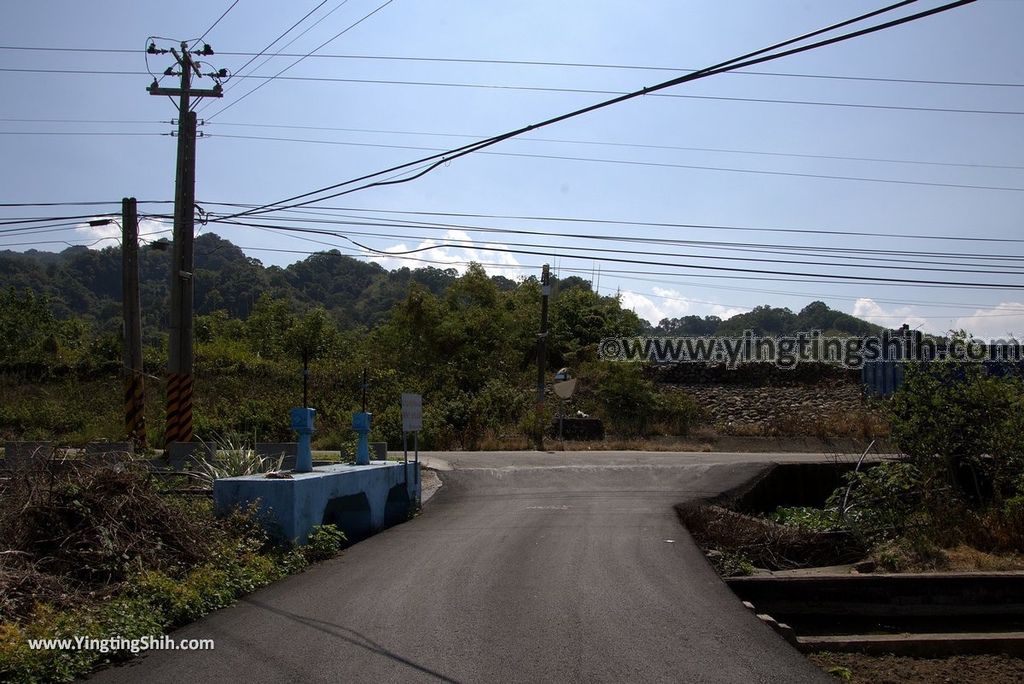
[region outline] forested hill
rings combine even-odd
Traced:
[[[195,309],[200,315],[223,309],[232,318],[247,318],[262,294],[291,301],[299,308],[318,305],[328,310],[342,329],[363,325],[371,326],[381,321],[394,304],[406,297],[411,282],[418,283],[435,294],[441,294],[458,276],[457,270],[432,268],[387,270],[375,263],[367,263],[332,251],[314,255],[283,268],[275,266],[265,267],[259,260],[247,257],[237,246],[209,232],[195,238]],[[83,247],[71,247],[57,254],[32,250],[22,253],[0,250],[0,289],[27,289],[49,295],[55,314],[60,318],[85,317],[102,326],[110,322],[119,325],[121,290],[121,254],[119,246],[94,251]],[[169,253],[146,246],[140,250],[140,272],[144,325],[148,331],[162,329],[169,290]],[[492,278],[501,289],[511,289],[515,283],[503,277]]]
[[[322,306],[342,329],[375,325],[383,321],[394,305],[407,297],[411,283],[417,283],[437,296],[444,292],[459,278],[456,269],[426,268],[387,270],[375,263],[368,263],[333,251],[315,254],[283,268],[275,266],[265,267],[259,260],[248,257],[236,245],[209,232],[195,238],[195,309],[201,315],[223,310],[230,318],[247,318],[262,295],[291,302],[296,310]],[[57,253],[37,251],[22,252],[0,251],[0,291],[27,289],[49,297],[54,314],[59,318],[84,318],[99,327],[116,330],[120,327],[121,257],[119,246],[96,251],[78,246]],[[748,328],[759,334],[784,334],[815,329],[853,335],[877,332],[880,327],[830,308],[822,302],[813,302],[796,314],[788,309],[763,306],[726,320],[714,316],[665,319],[645,332],[670,335],[738,335]],[[146,246],[140,252],[142,307],[147,339],[166,328],[169,253]],[[558,281],[556,291],[576,288],[590,289],[590,283],[575,276]],[[517,283],[501,276],[490,277],[500,290],[512,290]]]
[[[734,337],[742,335],[744,331],[751,330],[762,336],[782,335],[819,330],[832,335],[860,336],[880,333],[884,328],[851,315],[832,309],[822,302],[814,301],[797,313],[785,308],[778,308],[767,305],[758,306],[749,312],[737,315],[725,320],[715,316],[688,316],[680,318],[664,319],[651,330],[657,335],[692,336],[715,335]]]

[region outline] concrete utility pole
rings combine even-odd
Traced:
[[[195,144],[197,133],[197,118],[191,107],[191,98],[222,97],[222,88],[219,82],[210,90],[192,88],[192,76],[203,77],[199,64],[192,56],[214,54],[208,44],[198,51],[189,51],[187,43],[182,42],[179,50],[158,50],[152,42],[146,51],[150,54],[173,54],[180,72],[168,67],[165,76],[180,75],[180,88],[161,88],[156,79],[147,89],[151,95],[178,97],[178,136],[172,257],[170,272],[171,306],[169,332],[169,352],[165,449],[176,442],[190,442],[192,438],[193,339],[193,310],[194,274],[193,257],[195,189]],[[204,74],[215,79],[225,76],[225,71]]]
[[[122,291],[124,338],[125,410],[125,424],[127,437],[138,449],[147,447],[145,412],[145,388],[143,370],[139,277],[137,200],[133,197],[122,199]]]
[[[541,282],[542,292],[541,323],[537,350],[538,360],[537,393],[536,407],[537,429],[535,437],[535,446],[538,451],[543,450],[544,418],[545,381],[547,346],[548,305],[551,288],[549,280],[549,264],[543,264]]]

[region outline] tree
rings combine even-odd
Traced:
[[[981,364],[945,362],[935,362],[908,367],[904,383],[893,396],[889,408],[892,439],[927,478],[946,483],[962,496],[977,502],[1024,490],[1024,383],[1020,378],[990,376]]]

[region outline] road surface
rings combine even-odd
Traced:
[[[175,633],[176,638],[213,638],[216,650],[204,652],[153,652],[130,664],[104,670],[91,679],[100,682],[247,682],[320,681],[329,682],[570,682],[574,681],[657,682],[821,682],[830,680],[748,612],[715,575],[674,515],[673,504],[738,487],[772,460],[821,460],[824,456],[801,454],[693,454],[630,452],[509,453],[429,453],[423,460],[439,468],[443,485],[417,518],[355,545],[339,557],[262,590]]]

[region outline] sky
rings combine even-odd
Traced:
[[[413,181],[370,188],[304,207],[238,220],[336,233],[322,235],[216,222],[239,204],[269,204],[525,126],[733,58],[883,6],[881,2],[722,0],[547,0],[352,0],[156,2],[53,0],[6,5],[0,32],[0,151],[0,203],[111,202],[97,206],[0,207],[0,221],[118,212],[121,196],[138,197],[143,215],[164,215],[174,194],[176,102],[146,93],[152,78],[174,63],[170,55],[145,55],[151,35],[161,49],[204,36],[216,54],[201,59],[204,72],[228,69],[223,98],[200,101],[196,199],[213,220],[197,228],[227,238],[267,265],[291,263],[314,251],[331,248],[390,267],[465,267],[470,260],[509,278],[537,275],[545,262],[562,276],[581,275],[649,321],[688,315],[727,317],[765,303],[798,311],[814,300],[892,328],[904,324],[935,334],[960,327],[987,338],[1024,334],[1024,113],[1024,1],[985,0],[900,26],[745,69],[679,85],[545,127],[449,162]],[[118,226],[92,227],[68,218],[0,234],[0,249],[60,251],[69,244],[116,245]],[[922,0],[855,28],[939,6],[941,0]],[[146,240],[168,235],[166,219],[144,218],[139,229]],[[309,12],[309,16],[275,45],[264,49]]]

